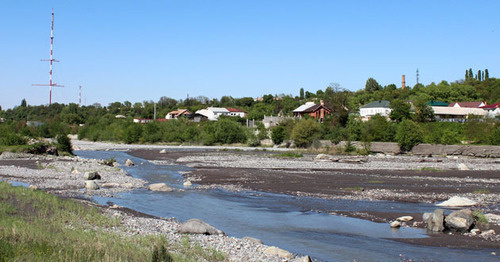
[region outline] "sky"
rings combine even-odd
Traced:
[[[4,110],[19,105],[24,98],[31,105],[49,104],[49,88],[31,84],[49,84],[49,63],[40,61],[50,57],[50,28],[52,7],[55,14],[53,55],[59,61],[53,65],[53,81],[65,87],[53,87],[52,103],[78,103],[78,87],[82,85],[82,105],[99,103],[104,106],[117,101],[141,102],[145,100],[157,101],[163,96],[179,99],[200,96],[219,98],[225,95],[235,97],[259,97],[265,94],[285,94],[298,95],[301,87],[313,93],[334,83],[352,91],[363,89],[368,78],[373,77],[382,85],[395,84],[401,87],[401,76],[406,74],[406,85],[414,86],[416,82],[416,69],[420,70],[419,82],[425,85],[444,80],[451,82],[465,78],[465,70],[472,67],[473,71],[488,69],[490,77],[497,77],[500,69],[500,19],[498,15],[500,1],[426,0],[343,0],[289,0],[165,1],[92,1],[44,1],[36,0],[26,1],[4,0],[1,5],[0,28],[0,70],[3,79],[0,83],[0,105]]]

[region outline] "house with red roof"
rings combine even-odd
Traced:
[[[243,118],[246,117],[247,113],[244,110],[236,108],[226,108],[229,112],[228,116],[239,116]]]
[[[484,102],[480,102],[481,101],[477,102],[454,102],[448,105],[450,107],[467,108],[478,108],[486,105],[486,103]]]
[[[495,118],[499,119],[500,117],[500,103],[496,103],[494,104],[482,106],[480,108],[487,111],[487,117],[491,118]]]
[[[177,109],[179,110],[169,112],[166,116],[165,119],[178,119],[179,117],[186,116],[190,115],[192,113],[187,109]]]
[[[320,121],[321,122],[323,122],[324,118],[332,112],[332,110],[326,107],[323,101],[321,99],[320,104],[316,104],[313,102],[307,102],[294,110],[293,109],[293,113],[294,117],[302,118],[306,115],[308,115]]]

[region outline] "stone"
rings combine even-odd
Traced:
[[[481,230],[476,228],[475,228],[470,231],[472,235],[473,236],[477,235],[481,233]]]
[[[495,234],[495,231],[492,229],[485,231],[481,233],[481,236],[490,236]]]
[[[490,214],[486,214],[484,215],[486,219],[490,222],[500,222],[500,215],[492,214],[488,213]]]
[[[192,185],[193,184],[189,181],[187,181],[183,183],[183,186],[186,187],[191,187]]]
[[[224,235],[226,234],[222,231],[199,219],[190,219],[184,223],[180,226],[178,231],[179,233],[188,234],[196,234],[215,235]]]
[[[125,163],[125,164],[127,167],[134,166],[135,165],[133,161],[129,159],[127,159]]]
[[[413,217],[411,216],[401,216],[403,217],[398,217],[396,220],[400,222],[408,222],[413,220]]]
[[[401,222],[396,220],[396,221],[391,222],[390,225],[391,228],[399,228],[401,226]]]
[[[264,250],[264,253],[270,255],[276,255],[282,258],[291,259],[293,258],[293,254],[285,250],[272,246]]]
[[[424,222],[426,222],[429,218],[430,217],[431,217],[433,213],[424,213],[422,216]]]
[[[312,262],[312,258],[311,260],[310,256],[306,255],[307,256],[304,256],[300,258],[299,258],[298,262]]]
[[[458,165],[458,169],[462,171],[464,171],[471,170],[467,167],[468,166],[463,163],[461,163]]]
[[[148,188],[151,191],[171,192],[173,191],[173,189],[165,184],[166,183],[156,183],[154,184],[150,184]]]
[[[34,185],[29,185],[29,187],[27,188],[34,190],[38,190],[38,186]]]
[[[134,184],[132,183],[124,183],[120,185],[122,186],[120,187],[129,188],[134,188]]]
[[[79,174],[79,172],[76,168],[72,170],[71,173],[72,174]]]
[[[113,167],[118,167],[121,165],[117,162],[113,162]]]
[[[257,244],[263,244],[263,241],[259,239],[251,237],[247,237],[249,236],[245,237],[244,236],[243,240],[246,240],[252,243]]]
[[[121,186],[117,183],[105,183],[101,185],[101,187],[106,188],[114,188],[119,187]]]
[[[432,232],[442,232],[444,229],[444,213],[443,209],[436,209],[429,217],[426,221],[427,225],[427,229]]]
[[[462,197],[456,196],[455,196],[451,198],[450,199],[438,204],[436,204],[436,206],[451,207],[463,207],[474,206],[478,204],[478,203],[470,199]]]
[[[86,180],[85,182],[85,186],[86,190],[98,190],[99,188],[98,184],[94,181],[96,180]]]
[[[445,218],[445,227],[450,230],[452,231],[461,232],[465,232],[469,231],[472,226],[474,222],[474,217],[472,211],[469,209],[463,209],[461,210],[455,211],[453,212]]]
[[[166,149],[162,149],[159,153],[163,154],[167,153]]]
[[[101,178],[101,176],[97,173],[99,172],[85,172],[84,175],[84,180],[100,180]]]
[[[325,154],[318,154],[315,159],[317,161],[330,161],[332,160],[332,156]]]

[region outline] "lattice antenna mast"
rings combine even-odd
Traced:
[[[80,84],[79,89],[79,107],[81,107],[81,91],[82,87]]]
[[[416,74],[416,83],[419,84],[419,71],[417,67]]]
[[[49,80],[49,84],[33,84],[33,86],[49,86],[49,105],[51,105],[52,91],[52,87],[63,87],[63,85],[58,85],[54,83],[53,82],[52,78],[53,70],[53,62],[58,62],[60,61],[54,59],[53,56],[53,49],[54,29],[54,12],[52,8],[51,19],[51,33],[50,54],[50,59],[41,59],[41,61],[49,61],[50,63]]]

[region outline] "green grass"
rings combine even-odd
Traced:
[[[428,167],[424,167],[419,170],[424,171],[434,171],[441,172],[444,170],[436,169],[438,168]]]
[[[487,189],[476,189],[478,190],[474,190],[473,193],[478,194],[490,194],[490,191]]]
[[[347,188],[343,188],[343,190],[350,191],[362,191],[365,189],[361,187],[345,187]]]
[[[475,209],[477,210],[473,210],[473,214],[475,218],[477,224],[487,225],[488,224],[488,220],[485,216],[481,210]]]
[[[274,157],[281,158],[299,158],[303,157],[303,154],[294,152],[285,152],[278,154],[274,155]]]
[[[378,180],[370,180],[366,183],[373,184],[380,184],[384,183],[384,181]]]
[[[134,236],[125,237],[115,233],[105,231],[106,228],[120,227],[121,219],[116,217],[112,218],[101,214],[100,209],[83,204],[71,199],[63,199],[45,192],[21,187],[13,187],[5,182],[0,182],[0,261],[162,261],[162,257],[171,257],[173,261],[220,261],[225,259],[225,255],[216,251],[203,249],[198,245],[187,245],[182,244],[170,245],[165,237],[160,235]]]

